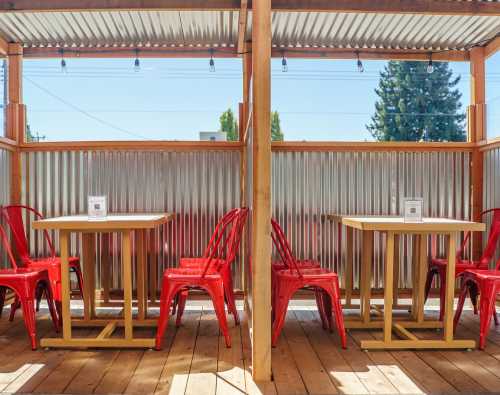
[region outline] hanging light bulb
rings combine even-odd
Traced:
[[[282,60],[282,72],[287,72],[288,70],[287,60],[284,54],[283,53]]]
[[[61,49],[61,63],[60,61],[61,68],[61,72],[66,73],[67,71],[67,66],[66,62],[64,58],[64,50]]]
[[[211,55],[209,63],[209,71],[211,72],[215,72],[215,64],[213,56],[213,50],[211,50]]]
[[[432,52],[429,56],[429,61],[427,67],[427,73],[432,74],[434,70],[434,68],[432,58]]]
[[[139,51],[140,50],[136,49],[136,58],[134,62],[134,72],[139,72],[140,70],[140,64],[139,55]]]
[[[364,71],[364,67],[361,60],[360,61],[359,52],[355,53],[357,54],[357,68],[360,73],[363,73]]]

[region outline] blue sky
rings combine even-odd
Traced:
[[[135,73],[132,59],[67,59],[67,71],[62,73],[59,59],[46,60],[26,60],[24,66],[24,100],[28,107],[28,121],[33,131],[52,141],[75,140],[109,140],[144,139],[197,140],[199,131],[217,130],[219,114],[229,107],[236,112],[242,95],[241,59],[215,59],[216,72],[208,71],[208,59],[141,59],[141,70]],[[344,140],[357,141],[372,140],[365,127],[373,113],[376,96],[374,92],[385,61],[365,61],[365,73],[357,72],[355,61],[309,60],[288,59],[288,73],[281,72],[281,59],[275,59],[272,65],[272,107],[280,113],[286,140]],[[491,136],[500,134],[500,80],[500,54],[496,54],[487,64],[489,112],[488,119],[490,123]],[[452,63],[453,71],[462,77],[458,87],[462,93],[463,112],[469,100],[469,63]]]

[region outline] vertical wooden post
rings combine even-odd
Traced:
[[[486,139],[485,88],[485,56],[483,47],[474,47],[470,51],[471,89],[471,103],[468,113],[468,141],[475,143]],[[471,214],[473,219],[478,218],[483,209],[483,154],[476,146],[472,152],[471,169],[471,192],[470,196],[471,202]],[[478,259],[481,253],[482,247],[482,232],[474,232],[473,237],[473,258]]]
[[[253,76],[252,80],[253,132],[253,160],[252,243],[252,285],[253,289],[252,316],[252,354],[253,376],[255,380],[267,381],[271,379],[271,246],[270,230],[271,210],[270,194],[271,164],[270,104],[271,98],[270,92],[271,40],[271,0],[254,0],[252,4],[252,64]]]
[[[7,60],[8,66],[7,72],[8,84],[8,99],[6,112],[7,126],[7,131],[6,136],[15,141],[18,145],[24,142],[25,124],[25,109],[22,98],[22,68],[23,50],[21,44],[8,44],[8,56]],[[19,151],[17,150],[11,154],[11,172],[10,199],[12,204],[17,204],[21,203],[21,189],[22,191],[21,180],[22,175],[21,168],[21,159]]]

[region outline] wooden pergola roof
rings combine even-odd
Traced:
[[[141,1],[51,0],[45,1],[11,0],[0,3],[0,37],[7,42],[22,43],[25,57],[60,56],[62,49],[66,56],[92,55],[131,56],[139,49],[141,56],[207,56],[211,51],[216,56],[238,56],[243,50],[244,42],[251,40],[251,1],[229,0],[157,0]],[[387,0],[383,1],[365,0],[358,1],[304,0],[273,0],[272,5],[272,44],[274,56],[325,57],[349,58],[361,53],[364,58],[395,57],[427,58],[431,52],[434,59],[468,60],[468,49],[475,46],[484,46],[500,35],[500,2],[493,0]]]

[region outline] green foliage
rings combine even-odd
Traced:
[[[284,139],[284,135],[281,129],[280,118],[278,111],[275,111],[271,112],[271,137],[272,141],[283,141]]]
[[[375,114],[367,128],[375,139],[379,141],[464,141],[466,137],[464,121],[466,116],[461,112],[460,103],[461,94],[456,87],[459,82],[460,76],[454,78],[447,62],[434,63],[434,70],[432,74],[427,73],[427,62],[404,62],[390,61],[381,73],[379,85],[375,90],[379,98],[375,104]]]
[[[238,141],[239,137],[238,123],[233,112],[230,108],[224,112],[219,118],[220,122],[220,131],[227,133],[227,141]]]

